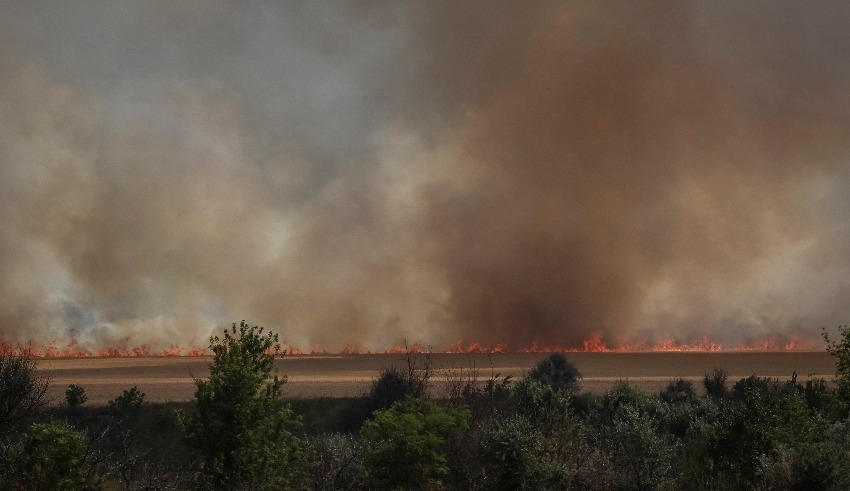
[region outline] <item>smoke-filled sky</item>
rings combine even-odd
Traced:
[[[485,343],[577,345],[595,331],[610,341],[693,340],[705,335],[720,343],[737,344],[770,337],[817,339],[820,329],[850,322],[850,6],[847,2],[514,2],[468,1],[242,2],[233,0],[67,1],[0,1],[0,339],[15,343],[77,340],[90,350],[112,345],[205,346],[209,334],[242,319],[269,327],[295,346],[336,350],[349,343],[374,350],[409,341],[443,347],[458,339]]]

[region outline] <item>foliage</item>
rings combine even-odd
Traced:
[[[6,439],[15,430],[19,429],[36,415],[46,405],[45,394],[49,385],[49,381],[38,373],[35,360],[22,352],[9,352],[0,354],[0,440]]]
[[[826,344],[826,351],[836,359],[836,369],[834,380],[838,388],[837,393],[839,399],[844,407],[844,413],[850,412],[850,326],[844,325],[838,327],[838,332],[841,340],[834,340],[825,328],[822,331],[822,336]]]
[[[87,396],[84,387],[76,384],[70,384],[65,392],[65,398],[68,409],[76,409],[83,405],[87,400]]]
[[[442,477],[448,474],[449,470],[445,455],[446,440],[456,432],[468,428],[469,412],[463,408],[443,409],[430,399],[409,397],[394,404],[390,408],[376,412],[373,419],[364,423],[361,433],[371,444],[364,459],[369,480],[381,489],[423,489],[431,485],[438,485]]]
[[[126,419],[134,422],[138,417],[145,401],[145,393],[139,391],[138,386],[134,386],[129,389],[122,391],[122,394],[111,400],[107,404],[110,414],[118,420]]]
[[[734,476],[741,482],[757,482],[766,462],[778,457],[783,448],[797,444],[809,436],[812,422],[804,397],[801,393],[777,388],[767,379],[751,377],[737,382],[733,400],[726,400],[721,406],[711,439],[709,453],[713,458],[717,471]]]
[[[393,365],[384,368],[378,378],[373,381],[368,398],[370,411],[374,411],[388,408],[393,404],[409,396],[422,397],[426,395],[428,385],[432,372],[432,366],[431,353],[418,353],[411,350],[406,339],[404,341],[406,366]]]
[[[383,369],[377,379],[373,381],[368,397],[370,411],[382,410],[388,408],[398,401],[400,401],[413,394],[412,390],[406,379],[405,374],[399,366],[393,365]]]
[[[210,339],[210,349],[214,354],[209,380],[196,380],[195,405],[189,413],[181,418],[187,444],[200,452],[202,464],[196,477],[196,486],[200,489],[222,490],[241,489],[264,490],[284,489],[296,478],[300,470],[301,443],[291,432],[298,423],[289,406],[282,403],[281,392],[285,379],[278,376],[274,367],[274,360],[281,352],[277,334],[265,333],[263,327],[249,326],[243,320],[237,328],[236,323],[220,337],[216,336]]]
[[[611,484],[617,487],[642,490],[655,489],[666,489],[670,487],[673,479],[672,464],[672,446],[668,435],[661,431],[668,409],[657,399],[651,397],[625,382],[619,381],[601,400],[595,414],[595,438],[599,445],[606,450],[613,466],[610,476]]]
[[[315,397],[313,398],[295,398],[288,401],[294,413],[299,415],[301,422],[300,433],[311,435],[340,432],[347,433],[354,433],[358,432],[363,423],[371,414],[368,405],[368,400],[364,397]]]
[[[9,458],[10,464],[1,489],[17,491],[22,490],[90,491],[100,489],[103,480],[96,468],[97,462],[93,461],[86,435],[65,423],[55,422],[34,424],[27,430],[22,439],[11,448]]]
[[[311,438],[308,442],[308,447],[311,457],[308,471],[311,483],[311,489],[318,490],[337,491],[362,489],[367,486],[367,478],[364,463],[365,445],[363,440],[357,435],[338,433],[330,433]]]
[[[707,396],[712,397],[723,397],[727,395],[728,391],[726,384],[727,378],[727,372],[723,369],[719,368],[715,368],[711,374],[706,374],[703,381],[704,388]]]
[[[530,378],[526,378],[517,383],[513,389],[513,399],[515,406],[515,412],[535,422],[536,426],[549,436],[567,427],[573,418],[572,411],[570,407],[570,400],[566,393],[550,385],[545,384]]]
[[[581,388],[579,381],[583,378],[577,367],[572,363],[561,353],[553,353],[546,358],[542,360],[529,372],[528,377],[542,383],[556,388],[569,394],[576,394]]]
[[[483,428],[478,439],[477,452],[481,468],[481,475],[480,489],[497,491],[522,490],[557,490],[569,488],[575,477],[566,464],[549,451],[547,440],[536,426],[529,419],[519,415],[514,415],[506,419],[495,419]]]
[[[695,395],[692,382],[681,378],[677,378],[670,381],[664,390],[659,395],[662,400],[669,403],[680,403],[690,401],[694,399]]]

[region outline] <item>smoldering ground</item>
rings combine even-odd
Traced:
[[[574,345],[598,330],[611,340],[709,337],[730,345],[771,336],[816,338],[821,327],[846,323],[850,313],[850,201],[845,190],[850,182],[850,35],[845,28],[850,12],[840,1],[809,8],[792,2],[592,2],[375,2],[291,4],[220,2],[3,2],[0,25],[0,330],[8,342],[74,339],[91,348],[116,344],[203,345],[212,328],[244,318],[274,329],[296,346],[335,349],[349,343],[380,350],[405,338],[441,347],[459,338],[487,343]]]

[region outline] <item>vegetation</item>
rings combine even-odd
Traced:
[[[21,352],[0,353],[0,444],[39,413],[46,403],[45,396],[49,383],[47,379],[37,374],[35,360]]]
[[[574,394],[578,392],[581,388],[580,384],[581,374],[575,365],[568,361],[566,357],[560,353],[553,353],[540,362],[529,372],[528,377],[567,393]]]
[[[836,371],[834,381],[837,386],[837,400],[842,406],[840,410],[845,414],[850,413],[850,326],[844,325],[838,328],[841,340],[833,340],[826,329],[823,329],[822,335],[827,345],[826,349],[836,360]]]
[[[263,327],[251,326],[242,321],[239,326],[235,324],[220,337],[216,336],[210,339],[210,349],[214,354],[209,380],[196,380],[195,406],[181,421],[187,444],[198,451],[201,457],[201,465],[195,479],[195,487],[205,490],[230,490],[234,489],[269,490],[287,488],[299,473],[301,453],[300,442],[291,433],[298,423],[290,407],[282,402],[281,389],[286,379],[278,376],[274,367],[274,360],[281,352],[276,333],[264,333]]]
[[[550,356],[517,380],[495,374],[479,383],[475,374],[459,382],[446,399],[434,399],[427,389],[431,370],[425,354],[408,357],[408,366],[383,371],[370,392],[358,398],[325,398],[283,401],[280,391],[285,381],[273,368],[279,352],[276,336],[242,322],[209,341],[214,356],[208,379],[196,381],[196,398],[190,403],[150,404],[136,386],[126,389],[103,406],[43,407],[43,381],[37,377],[31,359],[0,357],[0,369],[12,375],[0,389],[0,407],[5,408],[0,449],[0,491],[37,490],[302,490],[594,490],[850,490],[850,422],[846,392],[850,384],[850,329],[839,329],[840,340],[824,335],[828,350],[837,358],[835,379],[779,380],[753,375],[727,384],[727,374],[722,368],[706,375],[699,393],[688,380],[673,379],[658,394],[647,393],[622,380],[602,394],[578,393],[580,374],[564,355]]]
[[[87,401],[87,396],[85,390],[82,386],[75,384],[70,384],[65,392],[65,398],[68,409],[76,410]]]
[[[469,414],[466,409],[444,409],[430,399],[412,396],[395,403],[388,409],[377,411],[372,419],[363,424],[361,434],[370,445],[365,455],[365,469],[369,481],[380,489],[433,489],[442,485],[441,479],[450,472],[445,453],[446,441],[458,431],[467,429]]]
[[[79,491],[100,489],[102,478],[98,471],[98,461],[89,448],[89,443],[85,433],[75,429],[66,423],[58,422],[34,423],[17,443],[9,449],[7,476],[11,478],[3,485],[3,489],[16,490],[44,490]]]

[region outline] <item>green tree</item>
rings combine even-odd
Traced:
[[[445,452],[446,440],[458,431],[467,428],[469,423],[469,411],[463,408],[445,410],[429,399],[409,397],[394,404],[389,408],[375,412],[374,419],[365,422],[360,432],[371,444],[365,458],[365,465],[370,480],[380,489],[427,489],[431,486],[439,486],[441,478],[449,473]]]
[[[286,379],[278,375],[273,362],[282,353],[276,333],[264,333],[264,327],[250,326],[243,321],[238,326],[234,323],[231,329],[225,329],[223,336],[210,338],[210,349],[214,354],[209,380],[196,380],[195,404],[188,415],[181,415],[180,420],[185,432],[185,440],[188,445],[198,450],[201,456],[201,466],[195,480],[196,488],[207,490],[270,490],[287,489],[301,471],[302,444],[291,432],[299,424],[289,405],[282,402],[282,387]]]
[[[59,491],[93,491],[101,488],[102,480],[92,456],[86,435],[66,423],[50,422],[33,424],[26,432],[21,440],[12,446],[9,457],[9,466],[0,489],[18,491],[54,490]]]

